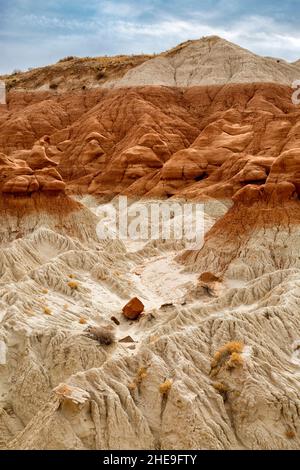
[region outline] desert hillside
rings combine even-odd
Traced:
[[[262,57],[240,47],[217,36],[210,36],[197,40],[187,41],[163,53],[154,55],[122,55],[110,57],[89,57],[83,58],[72,56],[65,57],[55,64],[27,71],[17,70],[11,75],[0,76],[0,79],[6,82],[8,89],[45,91],[49,89],[53,92],[62,92],[94,88],[114,88],[149,85],[175,86],[182,87],[202,85],[221,85],[227,83],[248,83],[271,82],[289,85],[295,80],[299,79],[299,61],[290,63],[283,59],[270,57]]]
[[[300,444],[299,410],[300,406],[300,107],[292,103],[293,81],[300,78],[300,63],[259,56],[215,36],[185,43],[156,56],[88,58],[69,57],[54,65],[2,77],[7,86],[7,105],[0,107],[0,449],[298,449]],[[127,196],[132,208],[141,200],[146,208],[164,202],[204,204],[203,244],[192,250],[186,240],[138,240],[111,238],[114,215],[121,196]],[[109,230],[106,238],[100,238],[96,226],[105,219]]]

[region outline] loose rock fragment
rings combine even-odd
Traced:
[[[144,304],[136,297],[132,299],[123,307],[122,311],[124,315],[127,319],[134,320],[136,320],[144,310]]]

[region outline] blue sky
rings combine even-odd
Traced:
[[[218,35],[260,54],[281,57],[292,61],[300,58],[300,0],[294,0],[202,0],[86,0],[0,0],[0,73],[5,73],[13,70],[46,65],[68,55],[84,56],[111,55],[126,53],[147,53],[160,52],[188,39],[193,39],[208,35]]]

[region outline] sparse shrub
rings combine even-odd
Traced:
[[[242,342],[236,341],[232,341],[223,346],[220,350],[221,352],[225,352],[234,353],[232,352],[240,353],[242,352],[244,348],[244,344]]]
[[[134,380],[129,384],[128,385],[129,390],[132,391],[136,389],[142,382],[147,376],[147,368],[145,367],[141,367],[138,371],[136,376]]]
[[[75,277],[75,275],[74,274],[70,274],[67,276],[71,279],[74,279]]]
[[[87,322],[87,320],[83,317],[82,316],[79,320],[79,323],[82,324],[86,324]]]
[[[226,367],[229,368],[229,369],[238,367],[243,365],[244,361],[243,358],[240,353],[234,352],[233,352],[230,357],[226,364]]]
[[[211,366],[212,368],[221,367],[224,363],[228,368],[232,368],[240,366],[244,363],[241,354],[244,348],[244,344],[242,342],[234,341],[226,344],[217,351],[214,355]]]
[[[48,288],[47,290],[46,288],[42,290],[43,295],[44,294],[47,294],[48,292]]]
[[[173,384],[173,380],[171,379],[166,379],[159,387],[159,391],[163,396],[167,396]]]
[[[22,73],[23,72],[19,69],[14,69],[12,73],[12,75],[18,75]]]
[[[69,283],[68,281],[68,286],[73,290],[77,290],[79,286],[78,282],[74,281],[70,281]]]
[[[64,304],[63,309],[66,310],[70,307],[69,306],[68,304]]]
[[[88,327],[86,331],[87,331],[89,337],[97,341],[102,345],[110,345],[114,343],[115,341],[115,335],[113,330],[107,327],[90,327],[92,326]]]
[[[77,57],[75,56],[67,56],[63,58],[59,60],[58,59],[58,63],[66,62],[69,61],[77,59]]]
[[[129,384],[128,385],[129,390],[132,391],[136,389],[148,375],[146,367],[142,367],[138,369],[137,374],[134,380]]]
[[[52,315],[52,312],[50,308],[48,307],[44,307],[44,313],[48,315]]]
[[[148,374],[147,372],[147,368],[145,367],[141,367],[138,371],[137,376],[135,380],[137,384],[139,384],[143,381],[142,380],[146,378]]]
[[[52,90],[56,90],[58,88],[58,84],[54,82],[53,82],[49,84],[49,88]]]

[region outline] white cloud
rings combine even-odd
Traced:
[[[291,61],[299,59],[300,32],[298,28],[283,22],[277,22],[272,18],[259,15],[249,15],[236,19],[232,17],[227,21],[226,5],[230,6],[227,1],[220,3],[222,10],[195,11],[191,17],[181,13],[167,14],[165,9],[154,8],[155,2],[141,2],[123,0],[119,2],[104,0],[90,0],[89,6],[95,14],[77,15],[71,16],[57,12],[50,14],[28,10],[26,15],[17,15],[12,8],[2,18],[3,26],[0,31],[0,74],[16,68],[25,68],[42,65],[53,62],[64,56],[71,55],[86,56],[123,53],[153,53],[168,49],[183,41],[209,35],[217,35],[262,55],[271,55],[284,58]]]
[[[190,39],[196,39],[204,36],[217,35],[226,39],[234,42],[259,54],[266,55],[275,54],[287,59],[294,60],[300,56],[299,48],[300,38],[300,31],[289,31],[289,29],[278,24],[271,19],[260,16],[251,16],[244,19],[239,20],[232,24],[227,28],[211,25],[193,20],[182,20],[175,17],[165,18],[158,22],[152,24],[144,25],[134,22],[119,21],[114,24],[114,29],[118,34],[127,35],[132,38],[137,37],[140,42],[146,37],[163,38],[165,42],[174,41],[173,45],[182,41]]]

